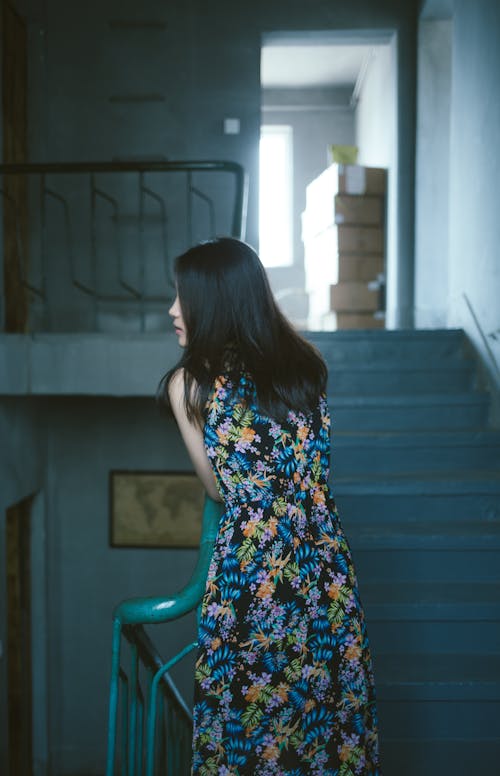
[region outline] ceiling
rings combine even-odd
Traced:
[[[261,83],[264,88],[305,88],[354,86],[364,65],[374,48],[373,44],[352,45],[342,44],[271,44],[263,46],[261,57]]]

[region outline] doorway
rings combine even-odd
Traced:
[[[286,266],[265,261],[272,288],[285,313],[299,329],[337,329],[336,319],[330,308],[330,286],[339,280],[335,261],[308,256],[304,245],[307,229],[307,187],[333,163],[332,146],[354,146],[358,148],[357,164],[367,167],[385,168],[389,182],[385,197],[383,223],[384,232],[383,265],[384,279],[392,286],[397,280],[395,268],[397,220],[397,198],[391,193],[390,184],[395,174],[397,158],[396,73],[396,35],[387,31],[274,32],[264,34],[261,51],[262,134],[274,127],[288,127],[292,147],[289,175],[292,181],[291,260]],[[269,181],[261,169],[260,189],[268,195]],[[322,234],[320,241],[327,252],[334,250]]]

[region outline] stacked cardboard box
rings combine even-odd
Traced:
[[[305,248],[306,283],[311,306],[310,327],[325,328],[325,323],[335,314],[337,328],[376,328],[384,326],[380,286],[384,271],[386,170],[376,168],[365,168],[355,165],[332,165],[306,188],[306,209],[303,215],[303,237]]]

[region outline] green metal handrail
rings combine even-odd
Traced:
[[[186,728],[191,725],[191,714],[168,672],[176,663],[197,646],[196,642],[187,645],[181,652],[166,663],[160,657],[142,626],[169,622],[184,616],[200,605],[204,593],[209,566],[223,506],[207,496],[203,510],[201,539],[198,560],[189,583],[176,595],[164,598],[156,597],[130,599],[119,604],[114,611],[113,626],[112,660],[109,703],[108,747],[106,776],[114,776],[116,757],[120,686],[122,687],[122,774],[128,776],[139,776],[142,772],[142,752],[144,709],[144,699],[138,683],[138,661],[150,672],[149,699],[146,726],[146,776],[153,776],[155,734],[158,716],[163,712],[163,704],[157,700],[160,690],[170,704],[178,721],[177,735],[190,747],[191,743],[186,737]],[[131,649],[132,667],[130,680],[121,667],[121,652],[123,637],[129,642]],[[180,755],[172,747],[167,756],[171,773],[178,776]]]

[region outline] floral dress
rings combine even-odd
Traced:
[[[229,375],[218,377],[208,401],[204,440],[226,508],[219,527],[200,615],[198,659],[196,663],[192,773],[198,776],[310,776],[379,776],[377,722],[372,668],[365,623],[349,548],[328,488],[330,423],[325,397],[319,398],[317,410],[309,414],[289,412],[286,424],[279,424],[258,410],[253,382],[247,374],[232,380]]]

